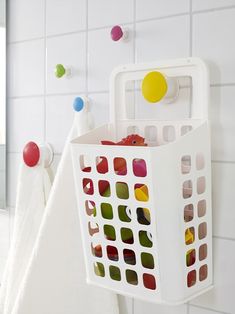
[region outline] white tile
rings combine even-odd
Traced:
[[[213,187],[213,234],[217,236],[226,237],[235,239],[235,213],[234,209],[235,199],[234,189],[235,185],[235,164],[229,163],[212,163]]]
[[[155,314],[159,313],[162,314],[187,314],[187,305],[173,306],[160,305],[151,303],[143,302],[145,301],[134,300],[134,314],[144,314],[142,313]]]
[[[88,34],[88,85],[89,92],[90,91],[108,90],[109,86],[109,79],[111,72],[115,66],[119,65],[133,62],[133,43],[131,37],[128,42],[116,42],[112,41],[110,37],[110,33],[109,29],[101,29],[103,30],[90,31]],[[128,27],[132,33],[132,29],[129,25]]]
[[[235,5],[235,0],[199,0],[192,0],[192,7],[193,11],[200,10],[214,9],[228,6]]]
[[[189,308],[189,313],[187,314],[224,314],[224,313],[215,311],[208,309],[203,309],[199,307],[196,307],[191,305]]]
[[[8,37],[9,41],[18,41],[23,40],[43,37],[44,33],[45,18],[44,14],[44,10],[45,0],[19,0],[21,1],[15,0],[9,0],[7,13],[7,21]]]
[[[168,0],[161,1],[163,0],[147,0],[149,1],[141,0],[136,0],[136,16],[137,20],[141,20],[146,19],[153,18],[170,15],[185,13],[189,12],[189,1],[187,0],[180,0],[176,1]]]
[[[22,161],[22,154],[20,153],[8,153],[7,156],[7,206],[12,207],[16,206],[15,205],[16,197],[16,193],[18,177],[20,164]]]
[[[159,20],[140,23],[137,23],[136,30],[136,50],[137,62],[154,61],[163,59],[183,57],[188,57],[189,53],[189,16],[179,16],[181,17],[168,18]]]
[[[181,88],[177,100],[172,103],[167,104],[163,102],[161,102],[154,104],[147,102],[143,97],[141,91],[138,91],[136,95],[136,119],[145,119],[168,120],[176,120],[185,119],[189,118],[190,110],[190,104],[191,94],[189,88]]]
[[[210,69],[211,79],[211,83],[228,83],[235,82],[235,61],[234,57],[235,51],[235,43],[232,39],[234,34],[235,22],[234,15],[235,17],[235,9],[224,10],[193,15],[193,55],[202,57],[207,61]]]
[[[26,42],[14,44],[9,45],[8,59],[11,60],[8,64],[8,77],[7,84],[8,96],[14,97],[17,96],[40,95],[44,93],[44,40],[36,40],[34,41]]]
[[[213,252],[214,260],[214,285],[213,289],[197,298],[190,303],[207,308],[227,313],[234,313],[235,303],[234,293],[235,289],[235,266],[235,241],[232,241],[220,239],[214,239],[214,254]]]
[[[80,34],[75,34],[63,36],[52,38],[47,39],[47,93],[49,94],[70,93],[74,93],[85,90],[85,77],[86,73],[85,66],[86,65],[85,58],[85,33],[78,33]],[[71,76],[64,76],[60,78],[56,78],[54,71],[56,64],[63,64],[65,68],[71,69]]]
[[[64,96],[48,96],[46,99],[46,141],[51,144],[55,153],[62,153],[68,135],[73,123],[74,112],[73,107],[73,103],[75,96]]]
[[[5,161],[6,163],[5,158],[6,160],[5,156],[6,150],[6,145],[4,144],[0,144],[0,171],[6,170],[5,169]]]
[[[235,96],[235,86],[226,86],[224,87],[215,87],[211,88],[211,104],[210,108],[211,114],[212,138],[212,159],[215,160],[231,161],[235,161],[235,144],[234,140],[235,128],[234,120],[235,112],[234,100]]]
[[[60,34],[82,30],[86,28],[86,0],[48,0],[46,3],[46,31],[47,35],[51,35]]]
[[[94,120],[94,124],[96,128],[97,127],[100,126],[109,122],[109,97],[108,93],[103,93],[99,94],[93,94],[89,95],[89,98],[91,102],[91,112]]]
[[[112,26],[118,24],[127,23],[133,21],[133,11],[134,9],[133,0],[111,0],[113,1],[107,0],[88,0],[88,27],[93,28],[107,26]]]
[[[36,97],[34,98],[30,98],[8,99],[8,130],[7,134],[8,148],[8,152],[17,152],[21,153],[26,143],[32,140],[38,144],[42,144],[44,140],[44,99],[41,97]]]
[[[118,294],[118,298],[119,310],[120,314],[133,314],[133,299],[119,295]]]
[[[5,171],[1,170],[0,171],[0,209],[4,209],[5,207],[5,199],[6,195],[5,197],[6,189],[6,176]]]

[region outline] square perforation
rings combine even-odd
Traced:
[[[96,169],[98,173],[103,174],[107,173],[109,170],[108,165],[108,161],[106,157],[102,156],[98,156],[97,158],[96,156]]]

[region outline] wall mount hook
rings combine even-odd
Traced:
[[[66,68],[63,64],[57,64],[54,69],[55,76],[58,78],[62,78],[64,76],[70,76],[71,74],[71,70],[70,68]]]
[[[50,144],[46,143],[45,145],[41,145],[39,146],[34,142],[31,141],[26,144],[23,150],[23,159],[25,163],[28,167],[33,167],[43,162],[45,168],[49,167],[53,160],[53,156],[54,156],[53,150]]]
[[[123,29],[120,25],[116,25],[114,26],[113,26],[110,33],[111,37],[112,40],[115,41],[127,41],[127,40],[129,36],[129,31],[127,29]]]

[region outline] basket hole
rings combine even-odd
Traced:
[[[185,125],[181,127],[181,134],[182,136],[186,134],[192,130],[192,126],[190,125]]]
[[[99,262],[95,262],[94,265],[94,271],[97,276],[104,277],[105,275],[105,271],[104,266],[103,264]]]
[[[112,246],[107,246],[106,251],[107,249],[107,255],[109,259],[113,261],[117,261],[119,260],[118,251],[116,247]]]
[[[150,269],[154,269],[154,259],[152,255],[152,254],[144,252],[142,253],[141,254],[141,262],[143,266],[144,267]]]
[[[88,222],[88,229],[90,236],[92,236],[97,233],[99,233],[99,227],[97,223],[92,222]]]
[[[94,187],[93,182],[92,180],[88,178],[84,178],[82,184],[83,182],[83,190],[85,194],[90,195],[94,194]]]
[[[150,274],[144,273],[143,276],[143,283],[145,287],[146,288],[151,290],[155,290],[156,288],[156,281],[154,276]]]
[[[103,218],[111,220],[112,218],[113,220],[113,210],[111,204],[107,203],[101,203],[101,213]]]
[[[208,223],[204,222],[200,224],[198,228],[198,236],[200,240],[205,238],[207,235],[207,224]]]
[[[111,241],[115,241],[116,239],[116,233],[114,227],[111,225],[104,225],[103,230],[104,228],[104,234],[106,238],[107,239]]]
[[[192,250],[188,250],[186,254],[186,264],[188,267],[193,265],[195,263],[196,259],[196,253],[195,249],[190,249]]]
[[[198,217],[202,217],[205,216],[206,212],[206,200],[200,200],[198,203]]]
[[[134,242],[133,233],[131,229],[129,228],[121,228],[121,238],[124,243],[133,244]]]
[[[150,225],[151,220],[150,216],[150,212],[149,209],[145,208],[139,208],[141,207],[137,208],[137,219],[140,224],[145,225]]]
[[[144,247],[152,247],[153,245],[152,238],[152,236],[149,232],[145,231],[141,231],[143,230],[139,231],[139,240],[140,244]]]
[[[183,185],[183,198],[186,199],[191,197],[192,195],[192,181],[190,180],[188,180],[184,182]]]
[[[135,192],[135,196],[136,200],[143,202],[147,202],[149,199],[149,194],[147,185],[138,183],[139,184],[135,184],[134,188]]]
[[[193,270],[189,272],[187,276],[187,286],[190,287],[194,286],[196,282],[196,270]]]
[[[101,258],[103,255],[102,246],[99,244],[94,247],[92,243],[91,244],[91,249],[93,256]]]
[[[108,162],[107,158],[103,156],[98,156],[100,157],[96,157],[96,168],[98,173],[104,174],[108,172]]]
[[[154,126],[146,126],[145,129],[145,138],[148,143],[148,145],[153,146],[153,145],[157,145],[157,128]]]
[[[194,215],[194,209],[193,204],[189,204],[185,206],[184,209],[184,220],[185,222],[189,222],[193,219]]]
[[[195,238],[195,231],[194,227],[189,227],[191,228],[187,228],[185,232],[185,244],[188,245],[192,244],[194,242]]]
[[[206,188],[206,183],[204,175],[203,177],[199,177],[197,180],[197,193],[200,194],[204,193]]]
[[[200,246],[199,249],[199,260],[201,261],[207,258],[207,244],[204,244]]]
[[[83,172],[91,172],[91,162],[88,156],[82,155],[81,154],[79,159],[80,163],[80,167]]]
[[[204,169],[205,165],[205,161],[204,156],[202,153],[200,153],[196,155],[196,168],[197,170],[201,170]]]
[[[113,160],[113,164],[115,173],[118,175],[126,175],[127,173],[127,164],[125,159],[120,157],[115,157]]]
[[[116,281],[120,281],[121,280],[121,276],[120,269],[116,266],[111,266],[113,265],[109,266],[109,268],[110,278]]]
[[[133,171],[134,175],[138,177],[146,177],[147,173],[147,169],[145,160],[143,159],[134,158],[132,163]]]
[[[136,272],[132,270],[127,269],[126,272],[126,281],[130,284],[134,285],[138,285],[138,277]]]
[[[123,252],[124,259],[125,263],[133,265],[137,264],[136,263],[136,257],[134,251],[129,249],[124,249]]]
[[[175,139],[175,130],[174,126],[164,126],[163,129],[163,138],[165,142],[173,142]]]
[[[96,217],[97,213],[96,212],[96,207],[95,202],[90,200],[86,200],[85,203],[86,212],[88,216],[91,216]]]
[[[104,180],[99,180],[98,183],[99,192],[101,196],[106,197],[110,197],[111,193],[110,187],[110,183],[108,181]]]
[[[187,155],[185,157],[184,155],[181,159],[181,170],[182,174],[185,174],[190,173],[191,169],[191,156]]]
[[[199,280],[202,281],[206,279],[208,275],[208,269],[207,265],[204,265],[200,267],[199,272]]]
[[[129,197],[129,189],[127,183],[123,182],[117,182],[116,185],[116,193],[118,198],[123,199],[128,199]]]
[[[139,134],[139,128],[136,126],[128,126],[127,129],[127,136],[130,135],[135,134]]]
[[[130,207],[122,205],[119,205],[118,207],[118,211],[119,219],[124,222],[130,222],[131,220],[131,211]]]

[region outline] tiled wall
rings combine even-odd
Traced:
[[[125,298],[121,299],[122,314],[140,314],[144,313],[191,314],[235,313],[235,209],[235,188],[235,125],[234,121],[235,111],[234,101],[235,97],[235,46],[234,42],[235,16],[235,0],[67,0],[8,0],[8,99],[7,103],[8,121],[8,152],[7,156],[8,168],[8,206],[14,209],[17,172],[23,145],[30,140],[41,142],[48,141],[53,145],[56,155],[54,166],[58,163],[73,117],[72,102],[75,96],[86,94],[91,98],[97,126],[108,120],[108,81],[109,73],[115,65],[126,63],[139,62],[178,57],[197,56],[204,58],[208,62],[211,76],[211,107],[213,178],[214,244],[214,262],[215,284],[214,289],[189,304],[177,307],[159,306]],[[110,27],[116,24],[121,24],[130,29],[131,39],[126,43],[115,43],[110,40]],[[56,79],[53,73],[54,67],[58,62],[71,67],[75,75],[69,79]]]

